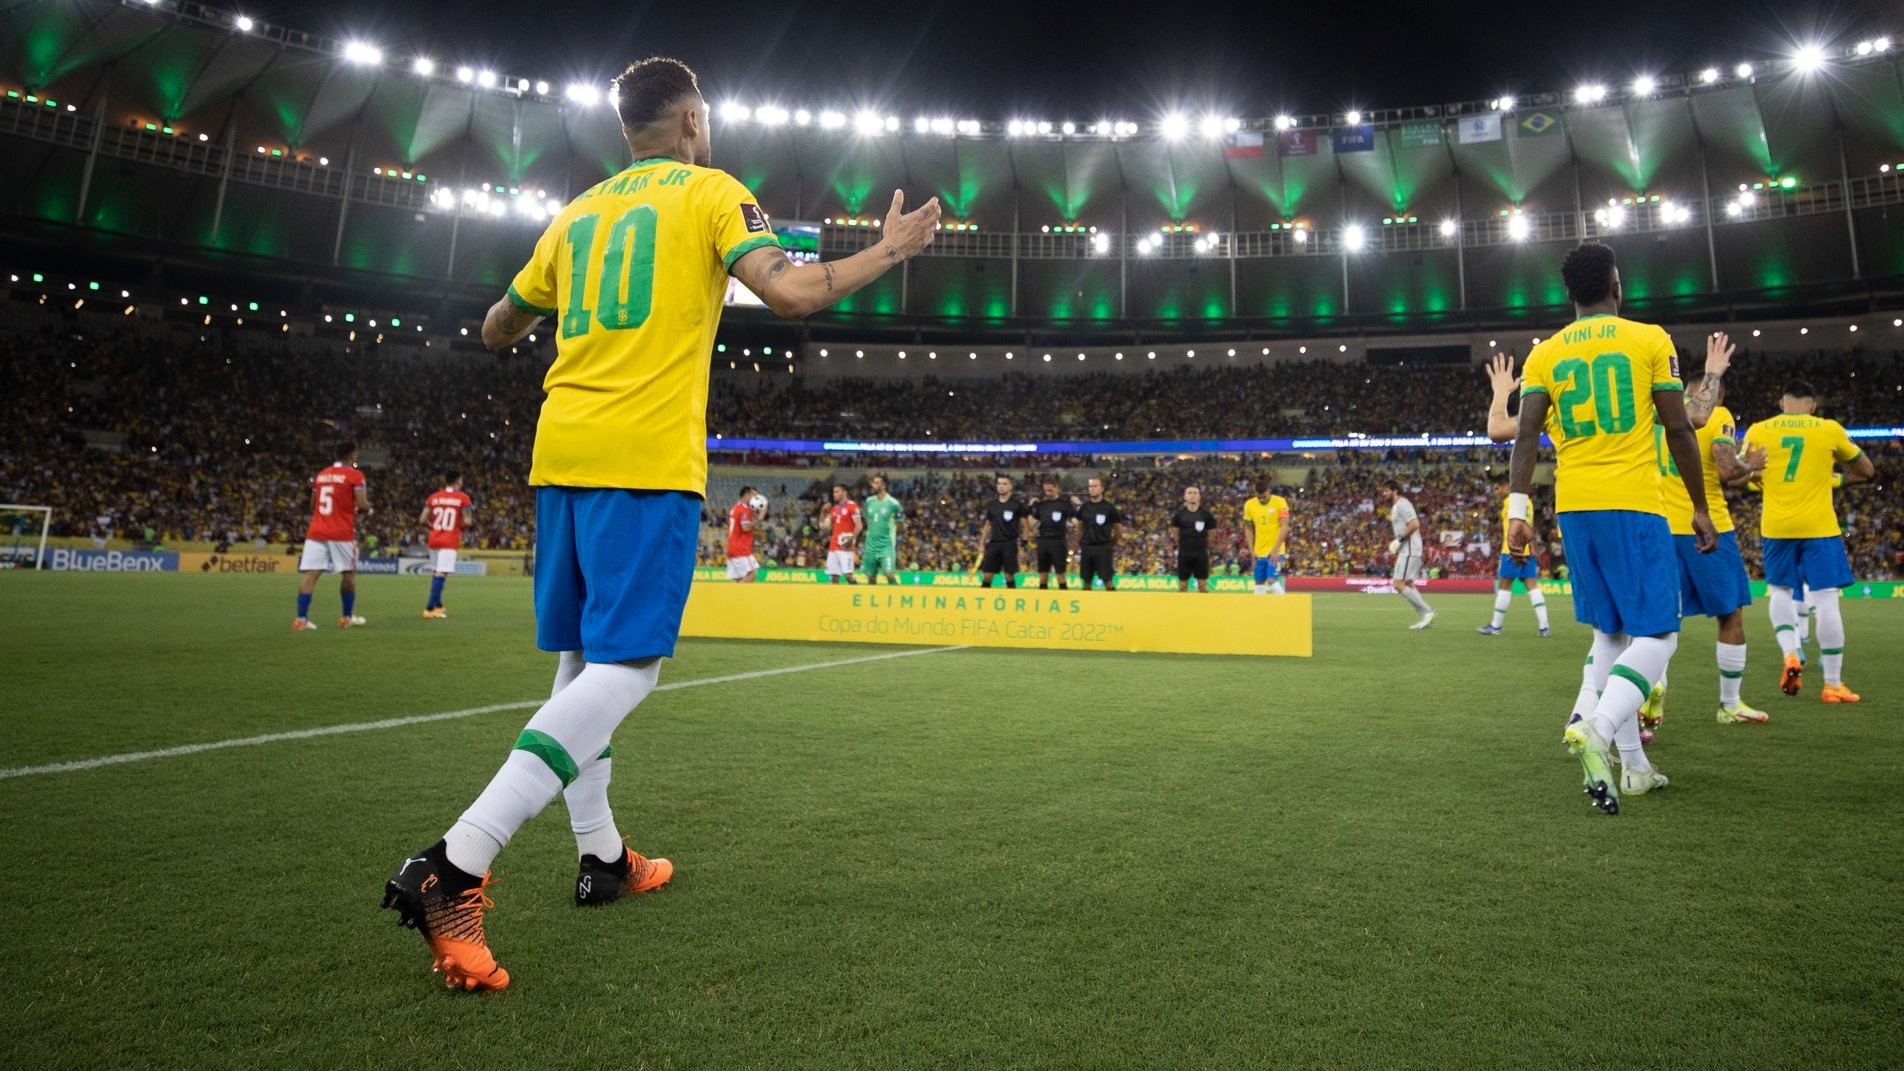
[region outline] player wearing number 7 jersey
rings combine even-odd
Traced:
[[[1543,425],[1556,449],[1556,511],[1570,563],[1576,619],[1593,627],[1592,688],[1599,693],[1591,711],[1576,710],[1564,733],[1565,745],[1581,761],[1591,802],[1608,814],[1618,814],[1620,794],[1641,794],[1668,783],[1647,759],[1640,738],[1638,711],[1671,659],[1679,633],[1679,589],[1672,538],[1662,503],[1654,446],[1656,419],[1686,487],[1698,552],[1708,553],[1717,545],[1694,434],[1686,413],[1673,343],[1661,328],[1620,318],[1621,285],[1612,249],[1591,241],[1568,252],[1561,273],[1576,310],[1576,321],[1532,349],[1523,370],[1522,405],[1510,472],[1508,551],[1516,560],[1525,560],[1533,537],[1530,496]],[[1609,741],[1617,746],[1624,766],[1617,785],[1612,775]]]
[[[1839,599],[1841,588],[1854,580],[1832,500],[1832,488],[1868,481],[1875,467],[1837,422],[1816,416],[1815,390],[1808,382],[1792,381],[1786,388],[1780,402],[1782,415],[1752,425],[1744,441],[1765,453],[1763,471],[1756,474],[1763,486],[1762,543],[1770,613],[1784,657],[1780,686],[1788,695],[1799,693],[1802,662],[1799,655],[1798,612],[1793,593],[1808,584],[1815,605],[1824,684],[1821,697],[1827,703],[1856,703],[1860,697],[1844,685],[1841,677],[1845,635]],[[1840,461],[1847,466],[1844,475],[1834,471]]]
[[[843,299],[931,244],[940,212],[936,198],[909,213],[896,192],[875,245],[842,260],[796,266],[779,247],[768,218],[744,185],[712,167],[709,110],[692,72],[677,60],[656,58],[633,64],[615,80],[613,100],[635,163],[582,193],[558,213],[504,298],[488,311],[482,338],[492,350],[513,346],[545,316],[557,316],[556,349],[535,439],[530,483],[538,489],[534,595],[539,648],[560,654],[552,697],[529,720],[500,771],[440,841],[403,862],[386,886],[384,903],[429,940],[438,970],[458,989],[500,989],[509,979],[488,949],[482,926],[489,864],[515,831],[560,794],[565,800],[581,858],[575,901],[586,906],[657,888],[672,876],[672,864],[624,849],[608,804],[611,735],[656,685],[660,659],[672,654],[693,572],[706,478],[706,408],[712,348],[730,273],[783,317],[801,318]]]
[[[368,518],[374,511],[369,504],[365,477],[356,466],[357,449],[354,443],[338,443],[333,452],[335,461],[312,479],[312,516],[299,564],[301,579],[293,631],[306,632],[316,629],[307,617],[318,577],[324,573],[339,573],[342,610],[339,625],[344,628],[364,625],[366,620],[354,614],[356,567],[356,513],[360,508]]]
[[[471,498],[460,490],[460,472],[445,472],[443,488],[428,497],[418,520],[427,526],[427,548],[432,561],[433,575],[429,598],[423,613],[424,619],[443,619],[447,617],[442,598],[447,577],[454,573],[460,547],[461,535],[471,504]]]

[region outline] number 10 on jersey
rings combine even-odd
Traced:
[[[600,217],[597,213],[578,216],[567,228],[565,239],[571,250],[567,308],[560,319],[561,338],[568,339],[587,335],[595,324],[609,331],[638,329],[647,319],[651,309],[658,212],[652,205],[640,204],[622,214],[609,227],[593,309],[589,308],[586,282]]]

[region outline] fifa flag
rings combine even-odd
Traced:
[[[1442,126],[1437,120],[1404,122],[1400,129],[1400,139],[1402,148],[1418,148],[1439,146],[1443,144]]]
[[[1500,141],[1503,137],[1502,118],[1501,114],[1497,112],[1481,115],[1470,116],[1462,119],[1458,137],[1459,143],[1466,144]]]
[[[1263,158],[1265,151],[1263,134],[1260,132],[1240,131],[1226,135],[1223,153],[1225,159],[1250,159]]]
[[[1367,124],[1357,126],[1338,128],[1332,131],[1332,149],[1337,154],[1374,151],[1375,146],[1374,126]]]
[[[1301,129],[1280,132],[1278,139],[1279,148],[1282,156],[1311,156],[1317,153],[1317,139],[1315,130]]]
[[[1542,136],[1560,133],[1562,129],[1562,123],[1558,116],[1544,111],[1536,111],[1523,116],[1517,124],[1520,137],[1529,137]]]

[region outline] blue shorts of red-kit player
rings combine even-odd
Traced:
[[[672,656],[694,571],[702,498],[682,491],[538,487],[534,585],[538,648],[547,651],[581,650],[588,662],[612,662]]]
[[[1766,537],[1762,541],[1763,563],[1767,585],[1788,588],[1795,592],[1803,585],[1814,591],[1847,587],[1855,581],[1841,535],[1816,538],[1790,539]]]
[[[1680,586],[1682,614],[1689,616],[1723,617],[1752,603],[1750,585],[1735,530],[1718,534],[1715,550],[1702,555],[1697,548],[1697,537],[1692,535],[1673,535]]]
[[[1576,619],[1606,634],[1623,633],[1637,638],[1678,633],[1680,626],[1680,601],[1671,533],[1664,516],[1636,511],[1604,510],[1559,513],[1558,518],[1570,574]]]
[[[1269,556],[1258,556],[1255,561],[1253,572],[1254,584],[1265,584],[1277,580],[1279,576],[1279,571],[1275,562]]]
[[[1539,565],[1537,559],[1530,554],[1525,561],[1518,562],[1511,556],[1502,554],[1497,569],[1497,579],[1507,581],[1520,580],[1533,584],[1539,580]]]

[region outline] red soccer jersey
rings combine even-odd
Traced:
[[[435,550],[455,550],[460,548],[461,534],[465,513],[471,502],[470,497],[459,491],[446,488],[431,495],[426,501],[429,517],[428,548]]]
[[[841,551],[849,548],[841,544],[841,537],[854,535],[860,512],[857,504],[849,500],[832,506],[830,510],[832,525],[829,547],[830,551]]]
[[[752,509],[745,502],[737,502],[730,512],[727,540],[727,557],[731,559],[748,557],[753,554],[754,535],[753,531],[754,515]]]
[[[313,516],[306,535],[308,540],[334,542],[355,542],[355,526],[356,490],[366,486],[365,476],[355,466],[338,462],[323,470],[313,478]]]

